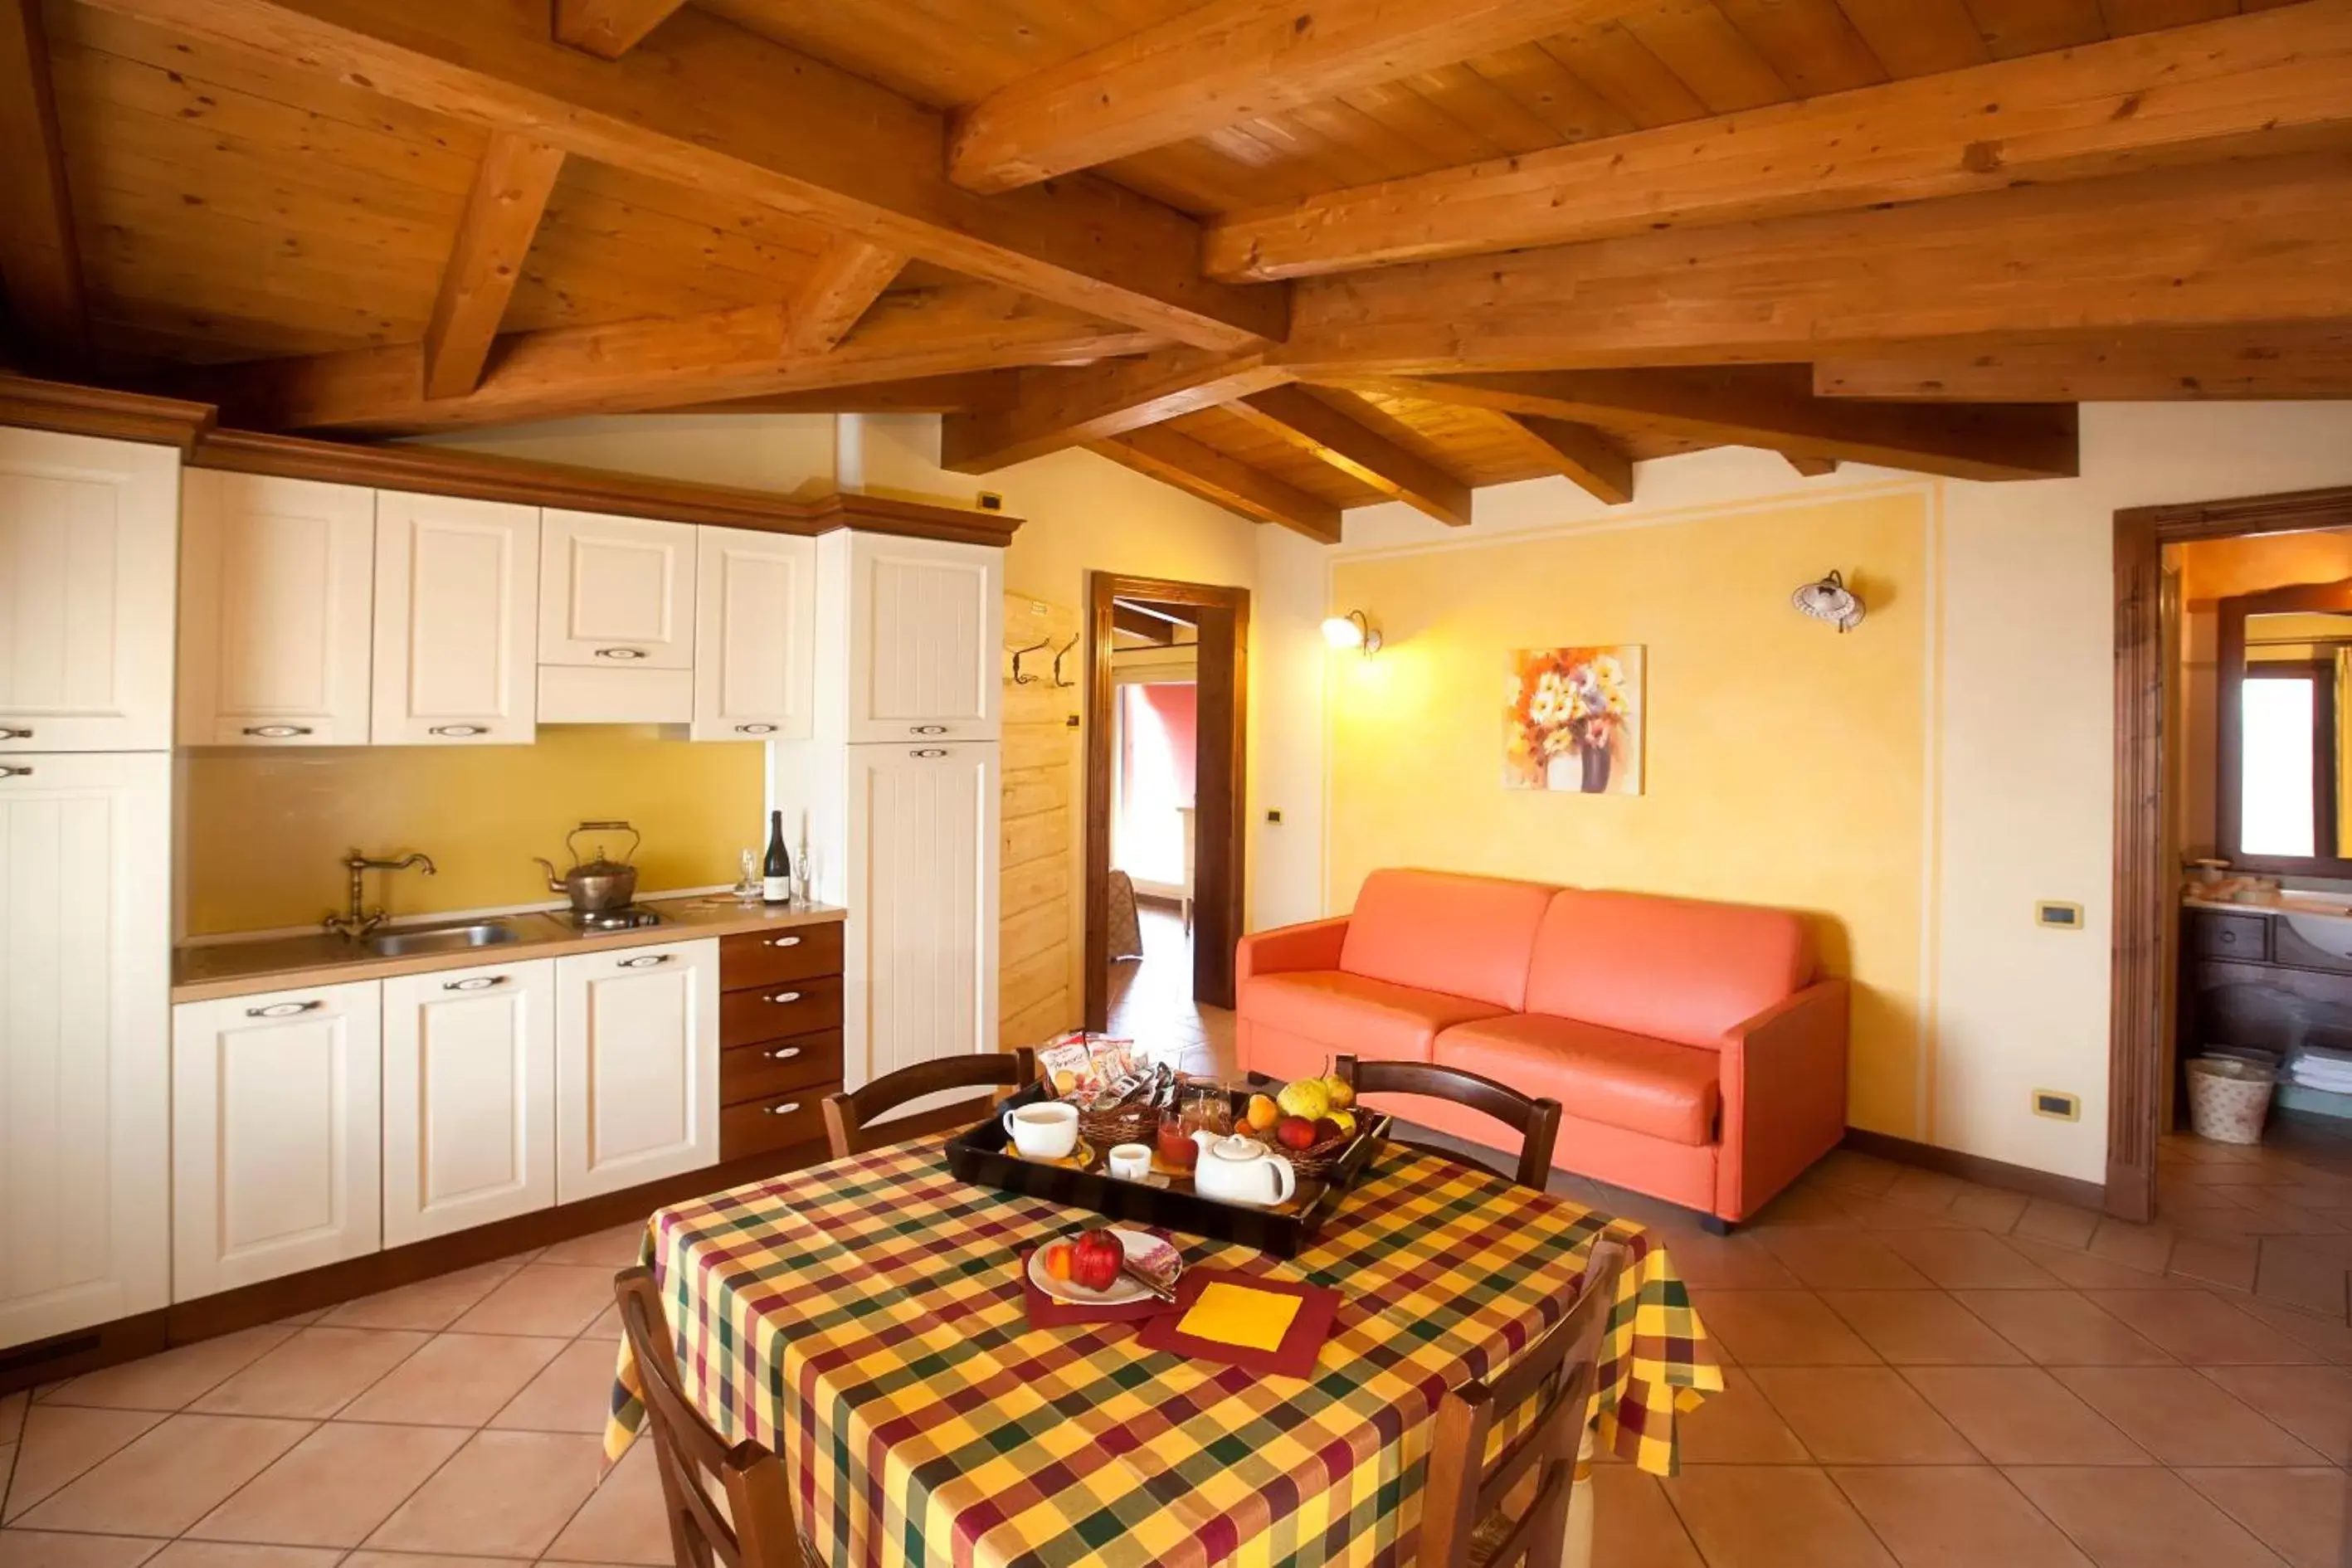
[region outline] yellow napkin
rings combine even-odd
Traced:
[[[1178,1324],[1178,1331],[1199,1339],[1265,1352],[1277,1350],[1302,1304],[1301,1297],[1261,1290],[1220,1280],[1208,1282]]]

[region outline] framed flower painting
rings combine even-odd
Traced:
[[[1503,777],[1505,788],[1639,795],[1643,791],[1644,648],[1637,645],[1511,650],[1506,692]]]

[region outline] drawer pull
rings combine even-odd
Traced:
[[[786,1115],[798,1111],[802,1107],[800,1101],[789,1101],[764,1108],[764,1114],[776,1116]]]
[[[506,983],[509,977],[504,975],[473,977],[444,983],[444,990],[468,992],[485,990]]]
[[[770,723],[747,723],[734,726],[738,732],[754,735],[763,735],[774,733],[778,727]]]
[[[2224,945],[2233,945],[2237,940],[2237,933],[2228,931],[2224,931],[2219,933],[2219,939]]]
[[[800,945],[803,939],[797,935],[787,935],[766,940],[764,944],[778,948],[787,948]]]
[[[29,728],[0,727],[0,741],[29,740],[34,738],[35,731]]]
[[[246,727],[239,732],[249,737],[274,739],[291,738],[310,735],[313,731],[310,727],[304,726],[278,724]]]
[[[910,727],[910,733],[921,736],[942,736],[950,733],[950,727],[942,724],[923,724]]]
[[[803,999],[803,994],[795,991],[774,994],[767,998],[772,1004],[785,1005],[796,1003]]]
[[[31,765],[23,766],[0,766],[0,778],[26,777],[31,776],[35,771]]]
[[[911,750],[909,754],[916,759],[935,759],[944,757],[950,754],[947,749],[936,747],[919,748]]]
[[[489,733],[487,726],[468,724],[452,724],[433,727],[428,730],[430,735],[449,738],[471,738]]]
[[[770,1059],[781,1061],[795,1058],[802,1054],[802,1047],[787,1047],[765,1052]]]
[[[595,649],[595,657],[616,660],[638,660],[646,657],[644,650],[632,647],[611,647]]]
[[[292,1016],[320,1008],[324,1004],[319,998],[299,1002],[287,1002],[248,1008],[245,1012],[248,1017],[264,1018],[279,1018]]]
[[[619,966],[625,968],[644,968],[668,963],[674,955],[667,953],[653,953],[619,961]]]

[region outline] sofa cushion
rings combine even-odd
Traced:
[[[1238,999],[1240,1014],[1254,1024],[1329,1045],[1332,1053],[1351,1053],[1365,1058],[1429,1061],[1432,1043],[1440,1031],[1454,1024],[1498,1014],[1501,1010],[1487,1003],[1336,971],[1307,971],[1256,976],[1243,984]]]
[[[1572,1019],[1692,1047],[1717,1045],[1728,1031],[1794,994],[1812,980],[1814,966],[1809,933],[1801,917],[1788,911],[1628,893],[1563,889],[1552,899],[1535,942],[1524,1011]]]
[[[1528,963],[1538,927],[1557,889],[1548,884],[1409,869],[1382,869],[1370,874],[1357,896],[1339,967],[1354,975],[1487,1002],[1494,1011],[1517,1011],[1525,1005]]]
[[[1519,1014],[1463,1024],[1444,1030],[1434,1045],[1433,1060],[1496,1079],[1528,1095],[1550,1097],[1574,1117],[1679,1144],[1700,1145],[1715,1142],[1720,1058],[1716,1051],[1649,1038],[1570,1019]]]

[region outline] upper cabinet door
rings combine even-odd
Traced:
[[[371,738],[374,743],[527,743],[535,735],[540,513],[538,508],[384,490],[377,498],[373,685]]]
[[[179,742],[190,746],[358,745],[369,742],[375,493],[372,489],[290,479],[192,469],[185,474],[181,582]]]
[[[687,670],[693,664],[697,529],[688,524],[547,509],[541,514],[538,660],[542,664]]]
[[[178,454],[169,447],[14,428],[0,428],[0,752],[167,750],[172,744],[172,675],[179,470]]]
[[[803,740],[812,734],[815,542],[808,537],[706,526],[698,529],[692,740]]]
[[[1003,552],[997,548],[861,533],[851,536],[848,739],[852,741],[992,740],[999,733]]]

